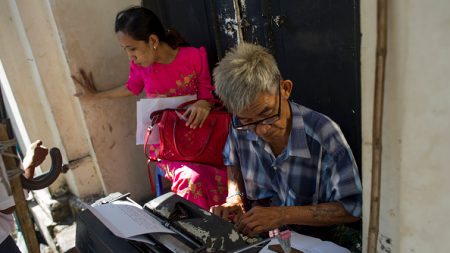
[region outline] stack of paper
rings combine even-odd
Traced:
[[[305,253],[350,253],[349,250],[329,241],[323,241],[317,238],[312,237],[303,235],[297,233],[292,231],[291,236],[291,247],[302,251]],[[270,250],[268,248],[269,245],[278,244],[278,240],[274,238],[274,239],[259,252],[264,253],[274,253]]]

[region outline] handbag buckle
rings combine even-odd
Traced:
[[[157,122],[160,118],[160,113],[152,113],[150,117],[151,121],[151,126],[148,127],[149,130],[152,130],[155,124],[156,126]]]

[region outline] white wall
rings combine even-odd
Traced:
[[[446,168],[450,162],[450,145],[448,129],[450,129],[450,60],[450,2],[445,0],[434,0],[428,1],[414,0],[410,1],[388,1],[388,39],[383,127],[383,153],[381,195],[379,252],[448,252],[450,233],[450,199],[446,196],[450,189],[447,179],[450,175],[450,171]],[[375,1],[362,1],[361,15],[362,39],[362,67],[363,135],[364,147],[371,143],[371,123],[373,100],[374,64],[376,8]],[[370,181],[371,157],[367,146],[363,153],[363,168],[365,201],[364,234],[367,234]]]

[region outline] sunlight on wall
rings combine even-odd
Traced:
[[[2,94],[7,114],[11,118],[11,122],[16,138],[19,143],[21,147],[28,147],[31,143],[20,113],[9,82],[6,75],[1,59],[0,60],[0,85],[1,83]]]

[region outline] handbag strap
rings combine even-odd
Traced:
[[[147,129],[144,140],[144,153],[149,160],[154,161],[159,161],[156,159],[152,158],[149,154],[147,147],[148,147],[148,141],[154,127],[161,119],[164,110],[159,110],[152,113],[151,113],[150,117],[151,121],[151,124]]]
[[[177,122],[180,120],[176,120],[173,127],[173,141],[175,150],[181,155],[187,158],[187,159],[191,159],[196,157],[203,153],[205,150],[210,140],[216,121],[214,120],[209,124],[210,130],[203,146],[197,154],[190,156],[187,155],[182,153],[181,149],[178,146],[176,139],[176,130]]]
[[[153,127],[153,125],[148,127],[145,135],[144,144],[144,153],[147,158],[152,161],[157,161],[157,160],[151,157],[148,151],[148,140],[151,134]]]

